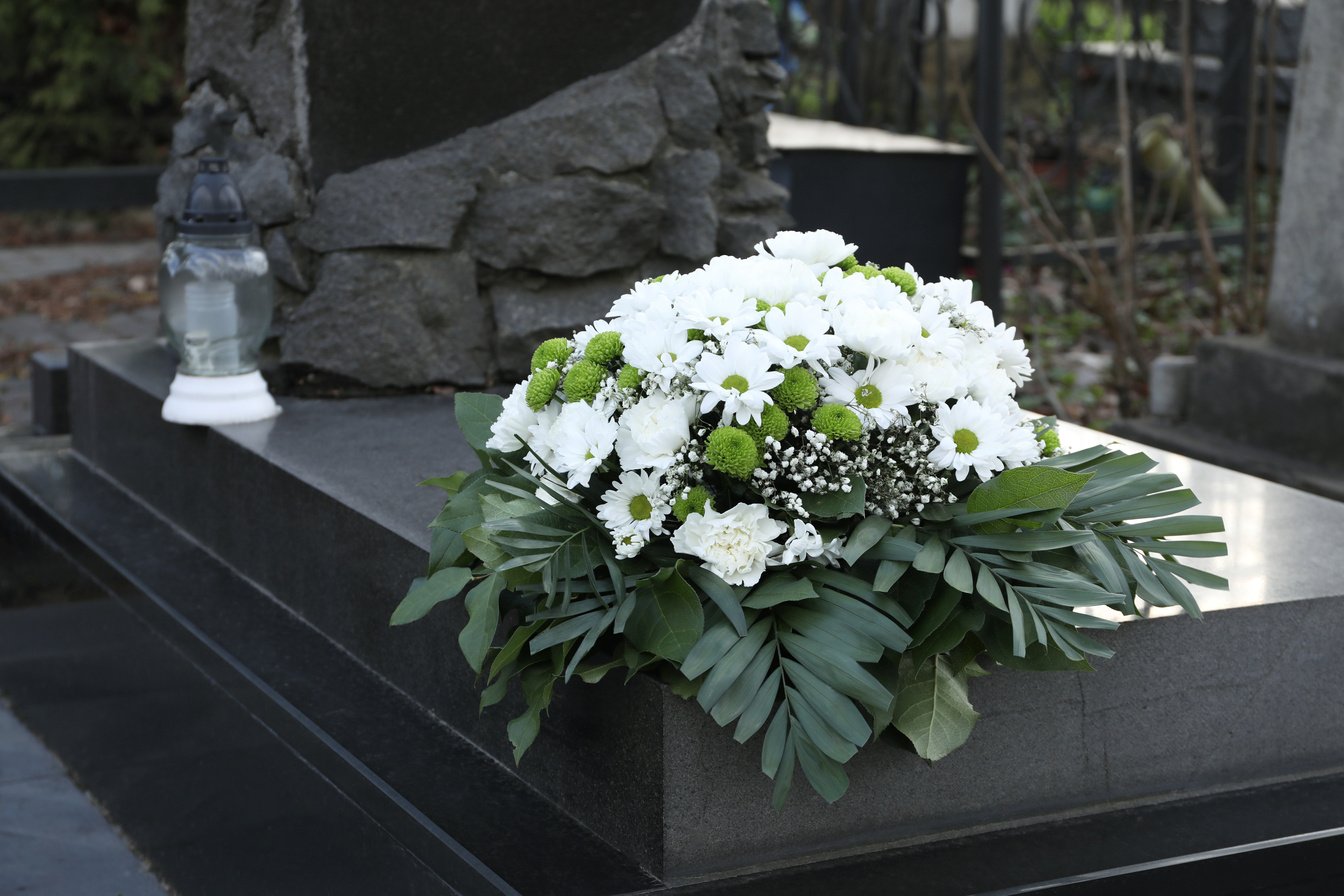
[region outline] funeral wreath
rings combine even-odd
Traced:
[[[1218,588],[1226,581],[1185,562],[1226,552],[1218,541],[1182,539],[1223,530],[1218,517],[1181,514],[1199,501],[1146,456],[1098,447],[1062,454],[1053,421],[1025,414],[1013,395],[1033,372],[1022,340],[972,297],[972,284],[962,280],[923,281],[913,269],[860,264],[840,235],[781,232],[747,258],[719,257],[697,270],[638,282],[600,319],[570,337],[549,339],[536,348],[529,376],[506,396],[458,394],[456,419],[482,466],[428,483],[447,492],[446,506],[433,523],[429,570],[410,586],[391,623],[406,624],[462,594],[468,620],[457,636],[461,651],[482,680],[482,710],[518,687],[527,708],[507,725],[517,760],[533,744],[556,685],[646,672],[697,703],[742,744],[756,737],[777,806],[785,800],[797,767],[819,795],[832,802],[847,790],[846,761],[889,730],[928,760],[940,759],[966,740],[978,715],[968,698],[968,681],[994,665],[1033,670],[1084,669],[1113,651],[1093,634],[1153,605],[1200,613],[1188,583]]]

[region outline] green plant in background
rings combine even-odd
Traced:
[[[1111,0],[1088,0],[1082,3],[1081,17],[1078,39],[1084,41],[1113,41],[1134,39],[1132,21],[1128,16],[1117,19]],[[1037,14],[1038,30],[1043,36],[1059,41],[1068,37],[1070,25],[1070,17],[1075,0],[1040,0]],[[1163,16],[1156,13],[1143,13],[1140,18],[1141,40],[1160,41],[1163,35]]]
[[[151,162],[163,157],[182,96],[185,1],[171,0],[0,0],[0,167],[15,168]]]

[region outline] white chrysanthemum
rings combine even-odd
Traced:
[[[949,408],[946,404],[940,407],[932,427],[932,437],[938,441],[928,458],[935,469],[951,469],[958,481],[964,480],[972,468],[981,480],[987,480],[995,473],[1005,468],[1000,453],[1006,449],[1009,439],[1008,426],[1001,416],[972,399],[962,399]]]
[[[672,508],[660,490],[661,480],[656,474],[643,473],[631,471],[621,475],[612,489],[604,493],[597,515],[615,535],[631,531],[636,532],[646,543],[654,534],[664,534],[663,522]]]
[[[669,306],[684,288],[681,276],[675,272],[664,276],[656,282],[652,280],[638,281],[630,291],[616,300],[608,312],[607,317],[612,318],[625,317],[651,309]]]
[[[730,342],[725,347],[722,355],[707,354],[697,362],[692,388],[706,392],[700,404],[700,414],[705,414],[721,403],[725,419],[733,419],[736,423],[761,422],[761,414],[765,405],[774,402],[767,392],[784,381],[784,374],[771,370],[770,355],[762,349],[744,342]]]
[[[811,232],[781,231],[776,236],[756,245],[756,250],[760,255],[768,252],[777,258],[798,260],[808,265],[813,274],[821,274],[854,253],[858,247],[854,244],[846,243],[841,235],[825,230],[816,230]]]
[[[621,319],[616,329],[621,334],[626,362],[646,373],[666,390],[674,377],[690,375],[704,347],[703,341],[689,339],[686,324],[670,310],[652,310]]]
[[[1016,337],[1015,327],[1008,327],[1000,322],[988,333],[987,344],[995,353],[1004,372],[1014,384],[1020,386],[1034,373],[1024,341]]]
[[[821,306],[792,303],[782,308],[771,308],[764,317],[765,334],[764,347],[776,363],[785,368],[790,368],[804,362],[820,370],[820,365],[831,364],[839,359],[842,340],[830,332],[830,316]]]
[[[763,315],[756,302],[738,290],[722,288],[698,290],[682,296],[675,308],[687,327],[701,330],[707,335],[723,341],[731,339],[758,324]]]
[[[972,366],[968,362],[954,363],[945,359],[940,358],[932,360],[922,360],[910,368],[915,392],[922,400],[932,403],[944,403],[964,397],[968,394],[969,382],[968,373]]]
[[[881,307],[863,302],[847,300],[839,306],[834,318],[835,331],[849,348],[883,360],[901,360],[909,356],[920,337],[921,325],[911,308],[897,304]]]
[[[955,362],[963,356],[965,344],[968,334],[963,330],[952,325],[949,315],[941,311],[937,302],[926,302],[915,312],[921,328],[915,345],[916,353],[927,359],[942,358]]]
[[[777,259],[765,254],[746,258],[723,256],[714,259],[696,274],[698,286],[709,289],[731,289],[754,300],[760,300],[772,305],[793,302],[814,303],[821,292],[820,282],[807,264],[795,259]]]
[[[549,438],[550,432],[559,415],[560,405],[555,402],[551,402],[542,408],[528,428],[527,444],[530,450],[527,455],[530,468],[535,476],[542,477],[547,475],[546,466],[553,465],[554,457]]]
[[[655,393],[637,402],[620,417],[616,448],[623,470],[645,469],[666,470],[671,464],[674,456],[689,440],[691,423],[695,416],[694,396],[689,395],[673,398],[661,393]]]
[[[547,443],[552,455],[551,463],[558,473],[567,474],[566,485],[571,488],[587,486],[592,475],[613,450],[618,429],[607,408],[601,404],[591,405],[586,402],[572,402],[564,405],[547,434]]]
[[[820,383],[829,402],[850,405],[867,427],[888,428],[899,418],[909,418],[908,406],[916,403],[920,399],[915,390],[911,369],[904,365],[890,361],[878,363],[870,361],[869,365],[851,375],[835,367]]]
[[[677,552],[699,558],[707,569],[729,584],[751,586],[758,583],[774,546],[773,541],[789,530],[785,524],[771,518],[767,507],[760,504],[741,504],[721,513],[708,506],[703,514],[693,512],[671,537],[672,546]]]
[[[830,309],[835,310],[847,304],[857,303],[875,308],[900,308],[913,313],[915,307],[902,289],[882,276],[869,277],[859,274],[846,275],[836,268],[825,273],[821,285],[825,298],[821,301]]]
[[[642,536],[638,531],[632,528],[627,528],[611,533],[617,559],[629,559],[635,557],[647,543],[647,539]]]
[[[522,449],[529,438],[529,429],[536,421],[537,415],[527,404],[526,393],[530,378],[515,386],[503,403],[500,414],[492,425],[492,435],[485,445],[489,449],[507,453]]]
[[[614,330],[614,326],[609,320],[599,319],[590,324],[580,331],[574,334],[575,354],[581,357],[592,337],[600,333]]]

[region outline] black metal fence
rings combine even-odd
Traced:
[[[975,144],[1002,162],[981,164],[966,255],[989,302],[998,304],[1000,260],[1033,264],[1059,256],[1059,245],[1099,248],[1103,256],[1126,238],[1119,207],[1132,190],[1131,241],[1150,251],[1190,251],[1201,217],[1215,244],[1241,244],[1244,256],[1259,252],[1282,148],[1303,9],[1291,0],[1122,0],[978,0],[775,0],[785,67],[791,74],[781,111]],[[1186,78],[1191,82],[1198,141],[1188,141],[1190,129],[1183,90]],[[1199,148],[1196,168],[1208,183],[1189,182],[1191,143]],[[1182,53],[1183,6],[1189,9],[1189,54]],[[1054,241],[1042,238],[1043,223],[1054,229]],[[1006,179],[1011,190],[1002,203],[998,194]],[[1133,173],[1127,186],[1122,153]]]

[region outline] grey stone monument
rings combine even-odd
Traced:
[[[1290,121],[1268,312],[1269,333],[1262,337],[1221,337],[1202,341],[1190,377],[1184,421],[1174,427],[1149,422],[1127,423],[1116,430],[1122,434],[1344,499],[1344,213],[1344,6],[1342,2],[1314,2],[1308,5]]]
[[[284,364],[373,386],[478,385],[517,376],[539,339],[569,331],[598,316],[636,279],[696,266],[718,253],[741,253],[785,224],[784,192],[768,178],[765,107],[778,96],[777,35],[765,0],[585,0],[562,4],[523,0],[446,6],[422,0],[369,4],[343,0],[213,0],[189,4],[187,67],[190,95],[174,134],[172,163],[161,179],[158,212],[166,236],[198,156],[209,148],[230,155],[280,286],[276,328]]]

